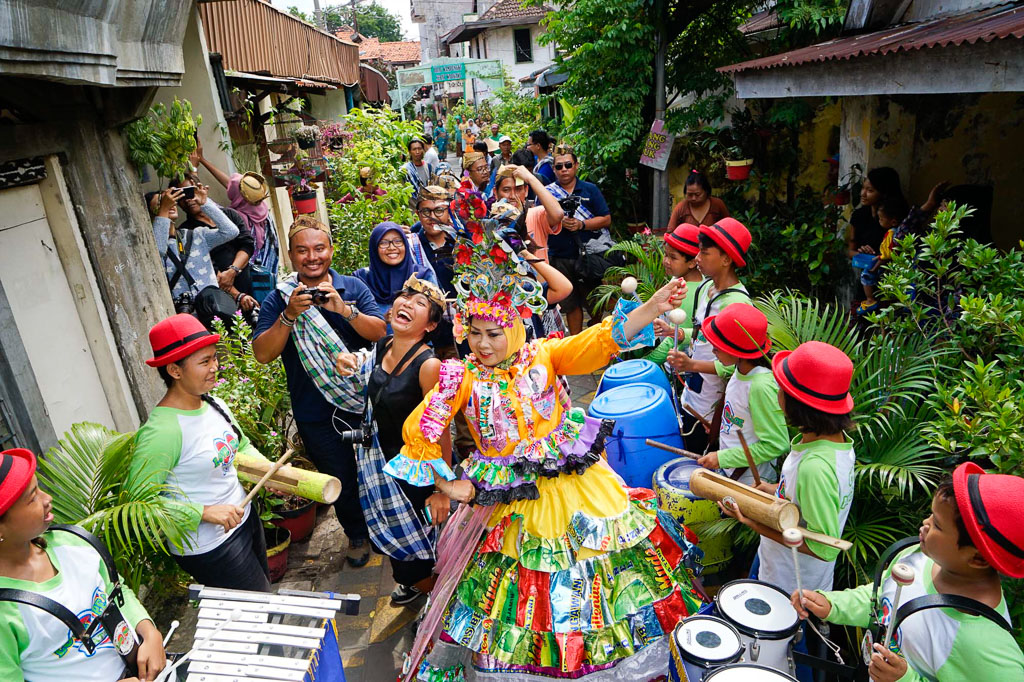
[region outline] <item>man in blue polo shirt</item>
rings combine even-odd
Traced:
[[[570,333],[577,334],[583,329],[583,308],[590,293],[601,281],[605,267],[598,266],[604,254],[613,244],[609,229],[611,222],[610,211],[600,190],[595,184],[577,179],[579,164],[574,150],[566,144],[558,144],[552,158],[556,181],[546,188],[565,206],[563,200],[571,196],[581,197],[581,203],[572,216],[563,217],[561,233],[549,236],[548,251],[551,264],[569,279],[573,286],[573,293],[559,304],[566,317]],[[583,254],[587,255],[585,268]]]
[[[355,567],[365,565],[369,558],[369,535],[360,504],[353,443],[342,441],[338,431],[358,429],[362,422],[362,406],[341,399],[326,386],[327,363],[333,363],[333,353],[326,357],[310,351],[305,329],[316,321],[326,321],[334,335],[333,344],[341,343],[348,352],[369,348],[386,333],[386,325],[371,292],[359,278],[339,274],[330,268],[333,252],[329,228],[311,216],[300,216],[289,231],[289,257],[297,272],[264,298],[252,344],[254,357],[265,365],[280,357],[284,365],[294,419],[307,456],[320,472],[337,477],[342,483],[342,492],[334,506],[339,522],[349,539],[348,562]],[[318,288],[327,298],[314,304],[314,297],[306,288]],[[302,337],[297,339],[296,323],[303,314]]]

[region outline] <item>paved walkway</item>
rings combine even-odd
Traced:
[[[339,645],[345,667],[347,682],[388,682],[395,680],[401,668],[403,654],[410,651],[414,634],[412,625],[425,601],[424,597],[407,607],[393,607],[390,603],[390,594],[395,587],[389,564],[382,555],[372,554],[367,566],[357,569],[350,568],[344,558],[347,540],[331,508],[320,508],[316,527],[309,540],[290,546],[288,569],[283,579],[275,587],[295,589],[359,594],[362,598],[359,616],[338,616]],[[195,630],[196,609],[183,603],[174,612],[157,618],[161,631],[166,632],[170,618],[176,618],[182,623],[167,647],[169,651],[184,652],[191,647]],[[574,404],[586,408],[592,400],[600,374],[568,377]]]

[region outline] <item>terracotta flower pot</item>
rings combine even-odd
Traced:
[[[264,529],[266,540],[268,564],[271,582],[277,582],[283,577],[287,569],[289,549],[291,541],[291,534],[286,528],[274,527]]]
[[[315,501],[307,501],[300,508],[286,510],[277,510],[278,518],[271,521],[274,526],[287,529],[290,533],[292,542],[300,542],[305,540],[310,536],[315,525],[317,504]]]

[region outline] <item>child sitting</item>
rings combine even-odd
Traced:
[[[963,463],[940,484],[931,503],[931,515],[924,519],[919,536],[921,541],[898,554],[888,568],[881,586],[881,603],[872,603],[873,593],[870,583],[848,590],[822,593],[804,590],[801,596],[793,592],[793,605],[804,619],[809,612],[830,623],[867,627],[875,615],[883,629],[893,616],[896,584],[891,577],[891,566],[898,561],[914,568],[914,582],[901,590],[901,603],[929,594],[951,594],[973,599],[991,608],[1009,624],[1009,614],[1000,583],[1000,574],[1018,579],[1024,577],[1024,477],[986,474],[974,463]],[[869,673],[874,682],[933,680],[940,682],[970,680],[974,682],[1024,680],[1024,656],[1010,633],[988,618],[948,608],[936,608],[913,613],[898,625],[888,652],[879,642],[874,644]]]
[[[699,252],[699,227],[685,222],[664,236],[664,248],[663,267],[668,278],[681,278],[688,283],[687,293],[679,307],[690,319],[693,314],[695,297],[698,287],[703,278],[697,266],[696,257]],[[644,357],[655,364],[661,365],[666,361],[669,351],[675,348],[676,328],[660,318],[654,324],[656,335],[667,337]],[[680,343],[689,344],[691,328],[684,323],[679,330]]]
[[[689,355],[673,350],[668,354],[667,363],[676,373],[685,373],[685,386],[682,397],[686,449],[702,454],[708,448],[709,436],[717,437],[717,430],[712,435],[705,424],[712,425],[724,393],[725,378],[730,372],[716,363],[712,347],[701,331],[704,320],[721,312],[734,303],[749,303],[750,299],[736,272],[737,268],[744,266],[751,239],[750,231],[740,222],[732,218],[724,218],[713,225],[700,227],[697,263],[700,270],[707,279],[696,288],[692,322],[692,333]]]
[[[882,268],[891,260],[894,232],[901,224],[907,215],[908,209],[905,201],[900,197],[893,197],[885,200],[877,209],[877,218],[880,225],[886,231],[879,248],[879,255],[874,258],[870,267],[862,271],[861,278],[865,299],[857,310],[858,315],[862,315],[876,310],[881,306],[874,296],[876,287],[882,275]]]
[[[719,315],[707,318],[702,325],[703,335],[713,347],[715,357],[722,365],[736,368],[726,387],[719,437],[719,451],[706,454],[697,463],[709,469],[725,468],[726,475],[753,486],[753,474],[749,471],[741,437],[745,440],[761,478],[776,479],[770,463],[785,454],[789,446],[789,438],[778,396],[779,388],[773,376],[767,354],[771,344],[767,331],[768,324],[765,315],[751,304],[739,303],[730,306]],[[740,468],[747,471],[736,478],[735,470]]]
[[[780,481],[776,484],[762,482],[760,489],[797,503],[807,529],[840,538],[853,500],[855,455],[852,441],[845,433],[852,425],[850,414],[854,405],[849,391],[854,365],[841,350],[826,343],[811,341],[802,344],[794,351],[779,351],[772,360],[772,372],[780,388],[779,401],[788,423],[800,432],[783,464]],[[746,517],[735,507],[719,503],[724,513],[751,527],[762,536],[751,577],[778,586],[789,594],[797,587],[791,550],[783,544],[781,532]],[[838,549],[812,540],[806,540],[799,548],[799,566],[803,586],[813,589],[831,590]]]

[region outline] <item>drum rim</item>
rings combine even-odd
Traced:
[[[741,658],[744,651],[743,641],[737,628],[724,618],[708,614],[696,614],[679,622],[671,634],[672,640],[682,658],[687,662],[703,668],[709,668],[735,662]],[[729,628],[736,636],[737,647],[735,653],[729,656],[720,658],[706,658],[688,654],[687,650],[682,647],[675,637],[677,631],[687,622],[693,620],[713,620]]]
[[[787,682],[797,682],[796,678],[786,673],[765,665],[743,662],[721,667],[709,672],[709,674],[705,677],[703,682],[707,682],[713,678],[717,673],[727,671],[738,668],[751,669],[756,669],[768,671],[776,674],[780,676],[780,682],[784,680]]]
[[[783,630],[762,630],[739,623],[730,618],[721,607],[719,599],[722,593],[734,584],[747,583],[762,585],[778,592],[789,602],[789,597],[781,588],[766,582],[747,578],[731,581],[722,586],[714,598],[715,607],[718,612],[726,621],[735,626],[738,631],[748,636],[766,640],[783,640],[792,637],[800,627],[800,620],[798,615],[793,625]]]

